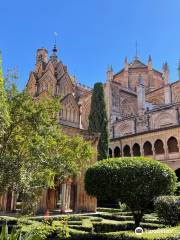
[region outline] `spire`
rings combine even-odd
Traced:
[[[149,55],[148,62],[148,70],[152,70],[152,60],[151,55]]]
[[[113,79],[113,70],[112,65],[108,65],[107,74],[107,81],[112,81]]]
[[[149,54],[148,62],[152,62],[151,54],[150,56]]]
[[[163,64],[163,76],[165,85],[169,83],[169,67],[167,62],[166,62],[164,63]]]
[[[125,67],[125,71],[128,71],[128,68],[129,66],[127,57],[125,57],[124,63]]]
[[[58,48],[57,50],[56,44],[54,44],[54,48],[53,46],[51,57],[50,57],[52,62],[55,63],[57,60],[57,54]]]

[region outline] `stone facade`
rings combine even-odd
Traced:
[[[163,64],[162,72],[153,69],[151,56],[149,57],[147,65],[143,63],[137,58],[136,58],[129,64],[126,58],[125,60],[125,64],[123,69],[115,75],[110,67],[107,72],[107,80],[105,86],[106,100],[108,97],[107,106],[109,117],[110,141],[109,156],[149,156],[156,160],[158,160],[166,163],[171,167],[176,170],[180,168],[180,93],[180,79],[170,84],[170,76],[167,63]],[[180,65],[179,63],[178,72],[178,76],[180,77]]]

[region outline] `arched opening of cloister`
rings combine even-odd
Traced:
[[[136,143],[133,145],[132,151],[133,149],[133,156],[141,156],[140,145]]]
[[[113,149],[109,148],[109,158],[112,158],[112,150]]]
[[[114,157],[120,157],[121,156],[121,152],[119,147],[117,145],[114,150]]]
[[[164,154],[165,153],[163,141],[159,139],[155,141],[157,142],[154,143],[155,154],[158,154],[156,155],[160,154]]]
[[[131,156],[130,147],[129,145],[125,145],[123,149],[123,153],[125,157]]]
[[[146,141],[143,146],[144,154],[144,156],[148,156],[153,155],[152,144],[148,141]]]
[[[178,142],[176,138],[174,137],[170,137],[167,142],[168,148],[168,152],[171,153],[179,152]]]

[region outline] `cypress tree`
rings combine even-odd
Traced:
[[[106,159],[108,156],[108,119],[107,115],[105,99],[104,92],[103,84],[98,82],[94,86],[93,92],[91,100],[91,108],[89,118],[89,131],[92,132],[100,133],[100,137],[98,147],[98,160]]]

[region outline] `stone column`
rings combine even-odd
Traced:
[[[144,150],[143,145],[140,145],[140,148],[141,156],[144,156]]]
[[[64,212],[70,208],[70,200],[71,186],[71,182],[67,182],[69,183],[63,183],[62,186],[62,192],[61,207],[61,211]]]
[[[62,187],[61,201],[61,211],[64,212],[65,212],[66,208],[66,200],[65,196],[66,192],[66,184],[64,183],[63,182]]]
[[[153,157],[153,159],[156,159],[156,155],[155,151],[154,142],[152,145]]]

